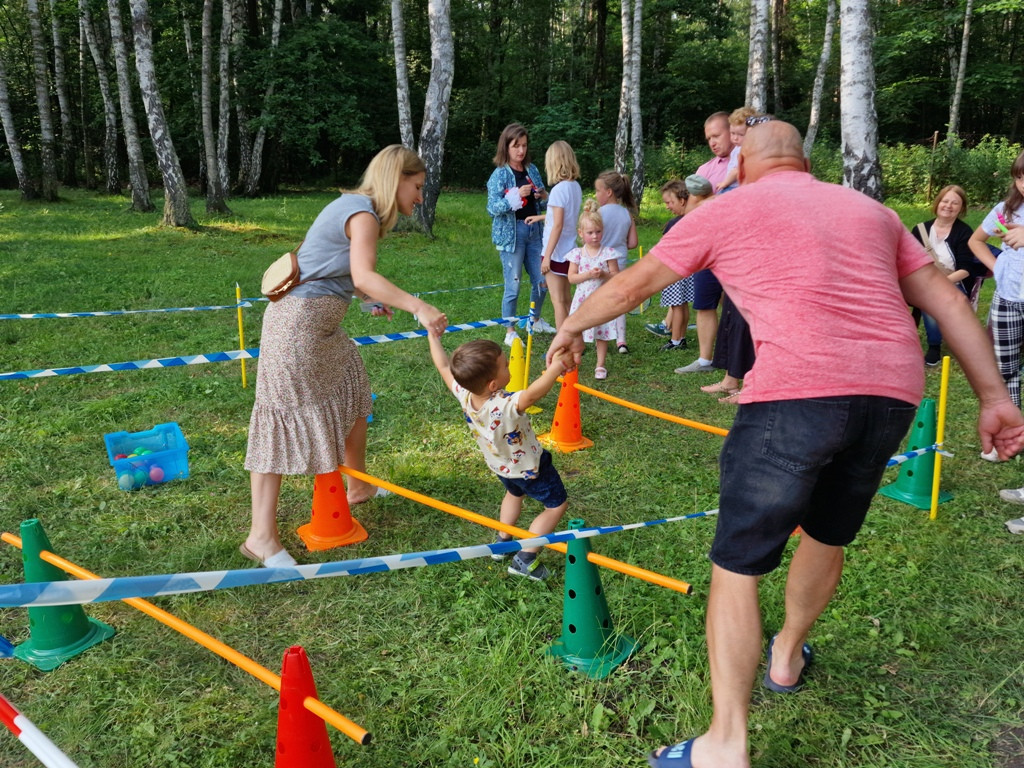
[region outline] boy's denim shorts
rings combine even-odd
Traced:
[[[747,575],[762,575],[777,568],[789,537],[798,526],[815,540],[830,546],[845,546],[854,540],[882,478],[888,459],[896,452],[916,413],[916,406],[892,398],[860,395],[741,404],[720,456],[720,513],[709,559],[730,572]]]
[[[517,497],[527,496],[539,502],[547,509],[557,508],[567,500],[567,494],[561,478],[559,474],[553,465],[551,454],[548,450],[543,450],[537,475],[531,479],[498,477],[501,482],[509,493]]]

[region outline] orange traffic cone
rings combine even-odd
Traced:
[[[579,399],[579,394],[576,385],[578,378],[578,372],[574,370],[563,375],[562,384],[550,432],[540,435],[538,439],[547,446],[561,452],[571,452],[593,446],[593,442],[582,436]]]
[[[311,522],[298,528],[298,534],[310,551],[324,550],[360,542],[368,538],[367,532],[359,522],[352,518],[340,472],[336,470],[334,472],[317,475],[315,479]]]
[[[336,768],[336,763],[332,752],[325,721],[305,708],[304,702],[307,697],[317,697],[316,688],[306,653],[301,646],[291,646],[283,656],[275,763],[275,768]]]

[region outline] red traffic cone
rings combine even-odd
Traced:
[[[311,522],[298,528],[298,534],[310,551],[319,551],[361,542],[368,538],[367,532],[359,522],[352,518],[340,472],[336,470],[331,473],[317,475],[314,482],[314,489]]]
[[[318,697],[310,666],[304,649],[300,646],[291,646],[283,656],[275,764],[275,768],[336,768],[336,763],[332,752],[325,722],[305,708],[304,702],[307,697]]]
[[[537,438],[545,445],[561,452],[571,452],[593,446],[593,442],[582,436],[579,397],[579,393],[575,386],[578,380],[578,371],[574,370],[563,375],[561,388],[550,432],[541,435]]]

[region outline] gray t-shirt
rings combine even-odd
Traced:
[[[362,195],[344,194],[324,208],[310,227],[298,253],[301,281],[313,278],[322,278],[297,286],[290,295],[301,297],[336,295],[349,301],[354,291],[350,265],[350,241],[345,232],[346,224],[352,215],[362,212],[369,212],[379,219],[373,209],[371,198]]]

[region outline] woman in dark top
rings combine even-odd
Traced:
[[[957,185],[949,185],[940,190],[934,201],[932,208],[935,218],[911,228],[912,233],[925,248],[935,261],[936,265],[966,296],[970,297],[977,278],[984,278],[988,269],[975,258],[968,244],[974,230],[961,219],[967,208],[967,197],[965,191]],[[924,322],[928,348],[924,359],[927,366],[936,366],[941,358],[941,347],[942,337],[937,322],[926,314],[920,313]]]

